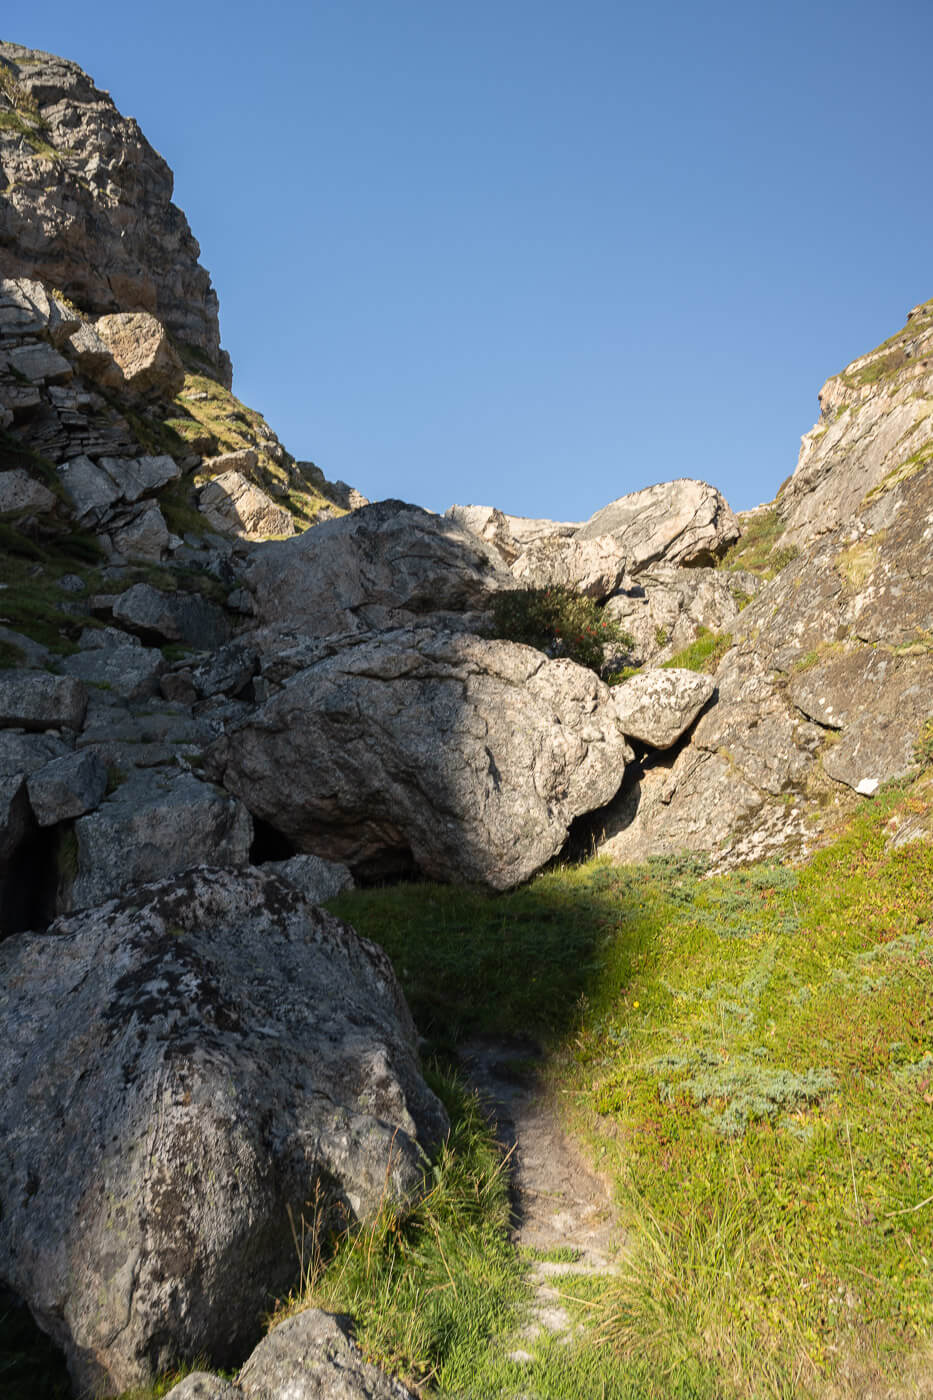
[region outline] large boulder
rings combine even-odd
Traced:
[[[715,684],[708,675],[681,668],[669,668],[641,672],[613,690],[612,697],[617,720],[625,736],[659,749],[669,749],[691,725],[714,694]]]
[[[163,325],[152,315],[146,312],[122,312],[99,317],[95,327],[97,335],[110,352],[123,375],[126,388],[134,394],[169,402],[184,388],[185,376],[184,367]]]
[[[0,471],[0,515],[17,513],[46,513],[54,509],[57,503],[55,495],[21,468],[7,471]]]
[[[618,789],[630,753],[614,718],[609,690],[592,672],[566,660],[549,661],[533,648],[423,627],[349,639],[305,666],[298,651],[295,673],[238,728],[221,739],[206,755],[207,771],[300,849],[343,862],[363,876],[417,867],[432,878],[506,888],[523,881],[561,849],[572,819],[607,802]]]
[[[561,587],[599,601],[606,599],[620,586],[625,574],[626,562],[614,538],[610,534],[586,539],[556,536],[530,543],[509,566],[517,584],[524,588]]]
[[[607,534],[613,536],[626,559],[629,572],[635,573],[659,560],[687,566],[712,565],[740,535],[738,522],[721,493],[704,482],[691,479],[680,479],[646,488],[619,498],[601,509],[573,537],[583,541]]]
[[[177,592],[169,593],[140,582],[122,593],[113,604],[113,617],[144,640],[178,642],[205,650],[219,647],[228,640],[230,628],[222,609],[199,594]]]
[[[261,1314],[297,1280],[294,1235],[316,1198],[330,1224],[375,1214],[383,1200],[406,1196],[422,1181],[424,1154],[447,1130],[444,1112],[419,1075],[414,1027],[386,955],[272,874],[202,869],[136,891],[126,900],[56,922],[47,934],[16,935],[0,947],[0,1280],[27,1301],[36,1319],[64,1351],[81,1393],[112,1393],[141,1383],[181,1360],[203,1356],[219,1367],[236,1364],[259,1337]]]
[[[219,866],[243,866],[248,861],[253,827],[244,805],[186,771],[135,768],[105,801],[75,822],[76,851],[74,876],[66,907],[74,910],[98,904],[139,884],[171,875],[203,862]]]
[[[228,469],[215,476],[199,492],[199,508],[212,529],[223,535],[230,535],[249,540],[260,540],[272,537],[289,537],[295,534],[295,519],[288,510],[274,502],[268,494],[244,475],[242,471]],[[252,457],[255,461],[256,453],[242,452],[228,456],[241,458]]]
[[[511,578],[496,550],[457,523],[394,499],[366,506],[345,517],[328,521],[294,538],[255,545],[244,571],[244,580],[255,601],[255,612],[258,623],[287,625],[307,635],[319,636],[393,626],[438,609],[462,612],[483,606],[497,588],[512,586]]]
[[[62,728],[81,730],[87,706],[87,693],[80,679],[68,676],[57,676],[44,671],[23,669],[0,671],[0,728],[11,727],[34,731]]]

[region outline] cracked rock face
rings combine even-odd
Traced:
[[[740,535],[738,522],[721,493],[703,481],[680,479],[659,484],[621,497],[599,510],[573,537],[583,542],[605,535],[612,535],[626,561],[628,573],[635,573],[657,561],[686,566],[712,565]]]
[[[386,955],[272,874],[202,869],[137,890],[129,899],[56,922],[46,934],[15,935],[0,946],[0,1279],[26,1300],[39,1323],[64,1351],[77,1386],[91,1393],[114,1392],[146,1381],[179,1359],[205,1355],[221,1368],[240,1358],[259,1335],[261,1312],[296,1280],[297,1264],[289,1214],[299,1223],[318,1182],[333,1218],[371,1215],[384,1197],[406,1195],[421,1182],[422,1154],[447,1131],[444,1110],[419,1075],[414,1027]]]
[[[883,782],[904,776],[911,769],[917,736],[933,713],[933,572],[933,510],[930,499],[933,465],[928,465],[864,503],[853,519],[812,544],[765,587],[732,623],[735,644],[714,674],[718,703],[699,718],[688,743],[661,759],[649,759],[639,780],[634,770],[606,817],[604,852],[622,861],[686,849],[712,854],[715,863],[728,866],[774,854],[806,851],[827,821],[857,794],[870,797]]]
[[[348,864],[356,874],[382,874],[415,866],[431,878],[508,888],[527,878],[562,848],[572,819],[605,804],[618,790],[630,752],[614,717],[609,690],[593,673],[566,660],[549,661],[533,648],[426,628],[403,629],[334,645],[334,654],[298,669],[251,717],[207,752],[207,771],[300,849]]]
[[[785,543],[804,545],[844,524],[859,510],[869,493],[879,491],[933,457],[930,439],[930,416],[933,411],[933,301],[912,308],[903,330],[826,382],[819,394],[820,420],[803,438],[797,468],[779,496],[778,507],[786,525]]]
[[[146,140],[135,120],[121,115],[110,98],[74,62],[12,43],[0,43],[4,81],[0,105],[7,119],[0,127],[0,158],[7,191],[0,207],[0,277],[36,278],[64,291],[79,307],[93,313],[150,312],[179,340],[201,352],[229,388],[231,362],[220,346],[217,299],[207,272],[198,262],[200,250],[183,213],[172,203],[173,177],[168,165]]]

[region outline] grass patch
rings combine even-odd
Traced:
[[[699,672],[713,673],[732,644],[732,636],[728,633],[715,633],[701,625],[693,642],[663,663],[662,668],[684,668]]]
[[[12,525],[0,521],[0,624],[19,632],[60,653],[71,652],[82,627],[97,625],[91,617],[76,618],[67,612],[67,606],[74,599],[60,588],[58,581],[64,574],[75,573],[82,577],[88,591],[98,591],[103,585],[98,569],[104,557],[93,535],[75,530],[49,540],[33,539]]]
[[[331,906],[389,950],[422,1027],[437,1040],[483,1030],[530,1030],[551,1047],[549,1076],[603,1169],[614,1177],[629,1246],[621,1275],[600,1283],[589,1300],[579,1365],[595,1342],[606,1374],[623,1362],[630,1388],[606,1394],[753,1396],[823,1396],[852,1358],[870,1358],[870,1383],[881,1387],[923,1343],[933,1325],[933,1156],[929,1127],[933,1095],[933,845],[921,840],[890,850],[887,837],[894,818],[930,807],[929,786],[893,785],[863,807],[833,843],[798,870],[766,864],[708,880],[695,858],[672,858],[619,869],[601,861],[545,873],[523,889],[497,897],[425,885],[345,894]],[[525,1387],[536,1394],[601,1394],[598,1388],[539,1390],[527,1374]],[[561,1349],[569,1365],[578,1346]]]
[[[878,561],[881,543],[884,537],[884,531],[880,531],[868,539],[861,540],[841,551],[835,558],[835,566],[849,588],[853,591],[857,591],[863,587],[874,570]]]
[[[743,570],[757,574],[765,579],[771,579],[796,557],[799,551],[794,545],[777,548],[777,542],[784,533],[785,524],[776,508],[755,515],[745,523],[739,540],[730,547],[717,566],[728,571]]]

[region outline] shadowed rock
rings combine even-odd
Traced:
[[[127,901],[57,921],[46,935],[22,934],[0,945],[0,1129],[4,1166],[0,1181],[0,1278],[27,1301],[38,1322],[64,1351],[77,1386],[96,1394],[145,1382],[180,1359],[207,1356],[218,1367],[239,1359],[260,1334],[260,1314],[295,1281],[297,1262],[289,1214],[299,1223],[319,1185],[326,1212],[365,1217],[419,1186],[425,1150],[446,1132],[445,1112],[419,1076],[414,1028],[386,955],[271,874],[200,869],[138,890]]]
[[[346,517],[324,523],[294,538],[255,546],[244,572],[245,581],[255,600],[255,615],[259,624],[286,624],[311,637],[404,624],[425,613],[446,610],[461,612],[482,607],[496,589],[514,585],[497,551],[455,522],[400,501],[390,500],[363,507]]]
[[[561,848],[572,819],[606,803],[618,789],[630,752],[615,721],[608,688],[591,672],[567,660],[551,661],[532,648],[424,627],[331,642],[332,654],[304,667],[298,652],[294,673],[247,721],[208,751],[207,770],[300,849],[343,862],[362,875],[407,869],[412,861],[431,878],[507,888],[527,878]]]

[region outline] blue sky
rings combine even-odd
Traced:
[[[234,360],[236,393],[265,414],[289,449],[376,498],[397,495],[440,511],[454,501],[496,504],[511,512],[576,520],[624,492],[677,476],[697,476],[717,484],[737,510],[770,498],[795,465],[800,435],[814,423],[822,380],[899,328],[909,307],[933,295],[933,203],[924,65],[933,51],[933,7],[928,0],[760,2],[676,0],[651,5],[565,0],[309,0],[309,4],[164,0],[156,12],[112,0],[46,0],[33,16],[6,19],[2,37],[73,57],[136,119],[176,172],[176,188],[220,297],[222,338]]]

